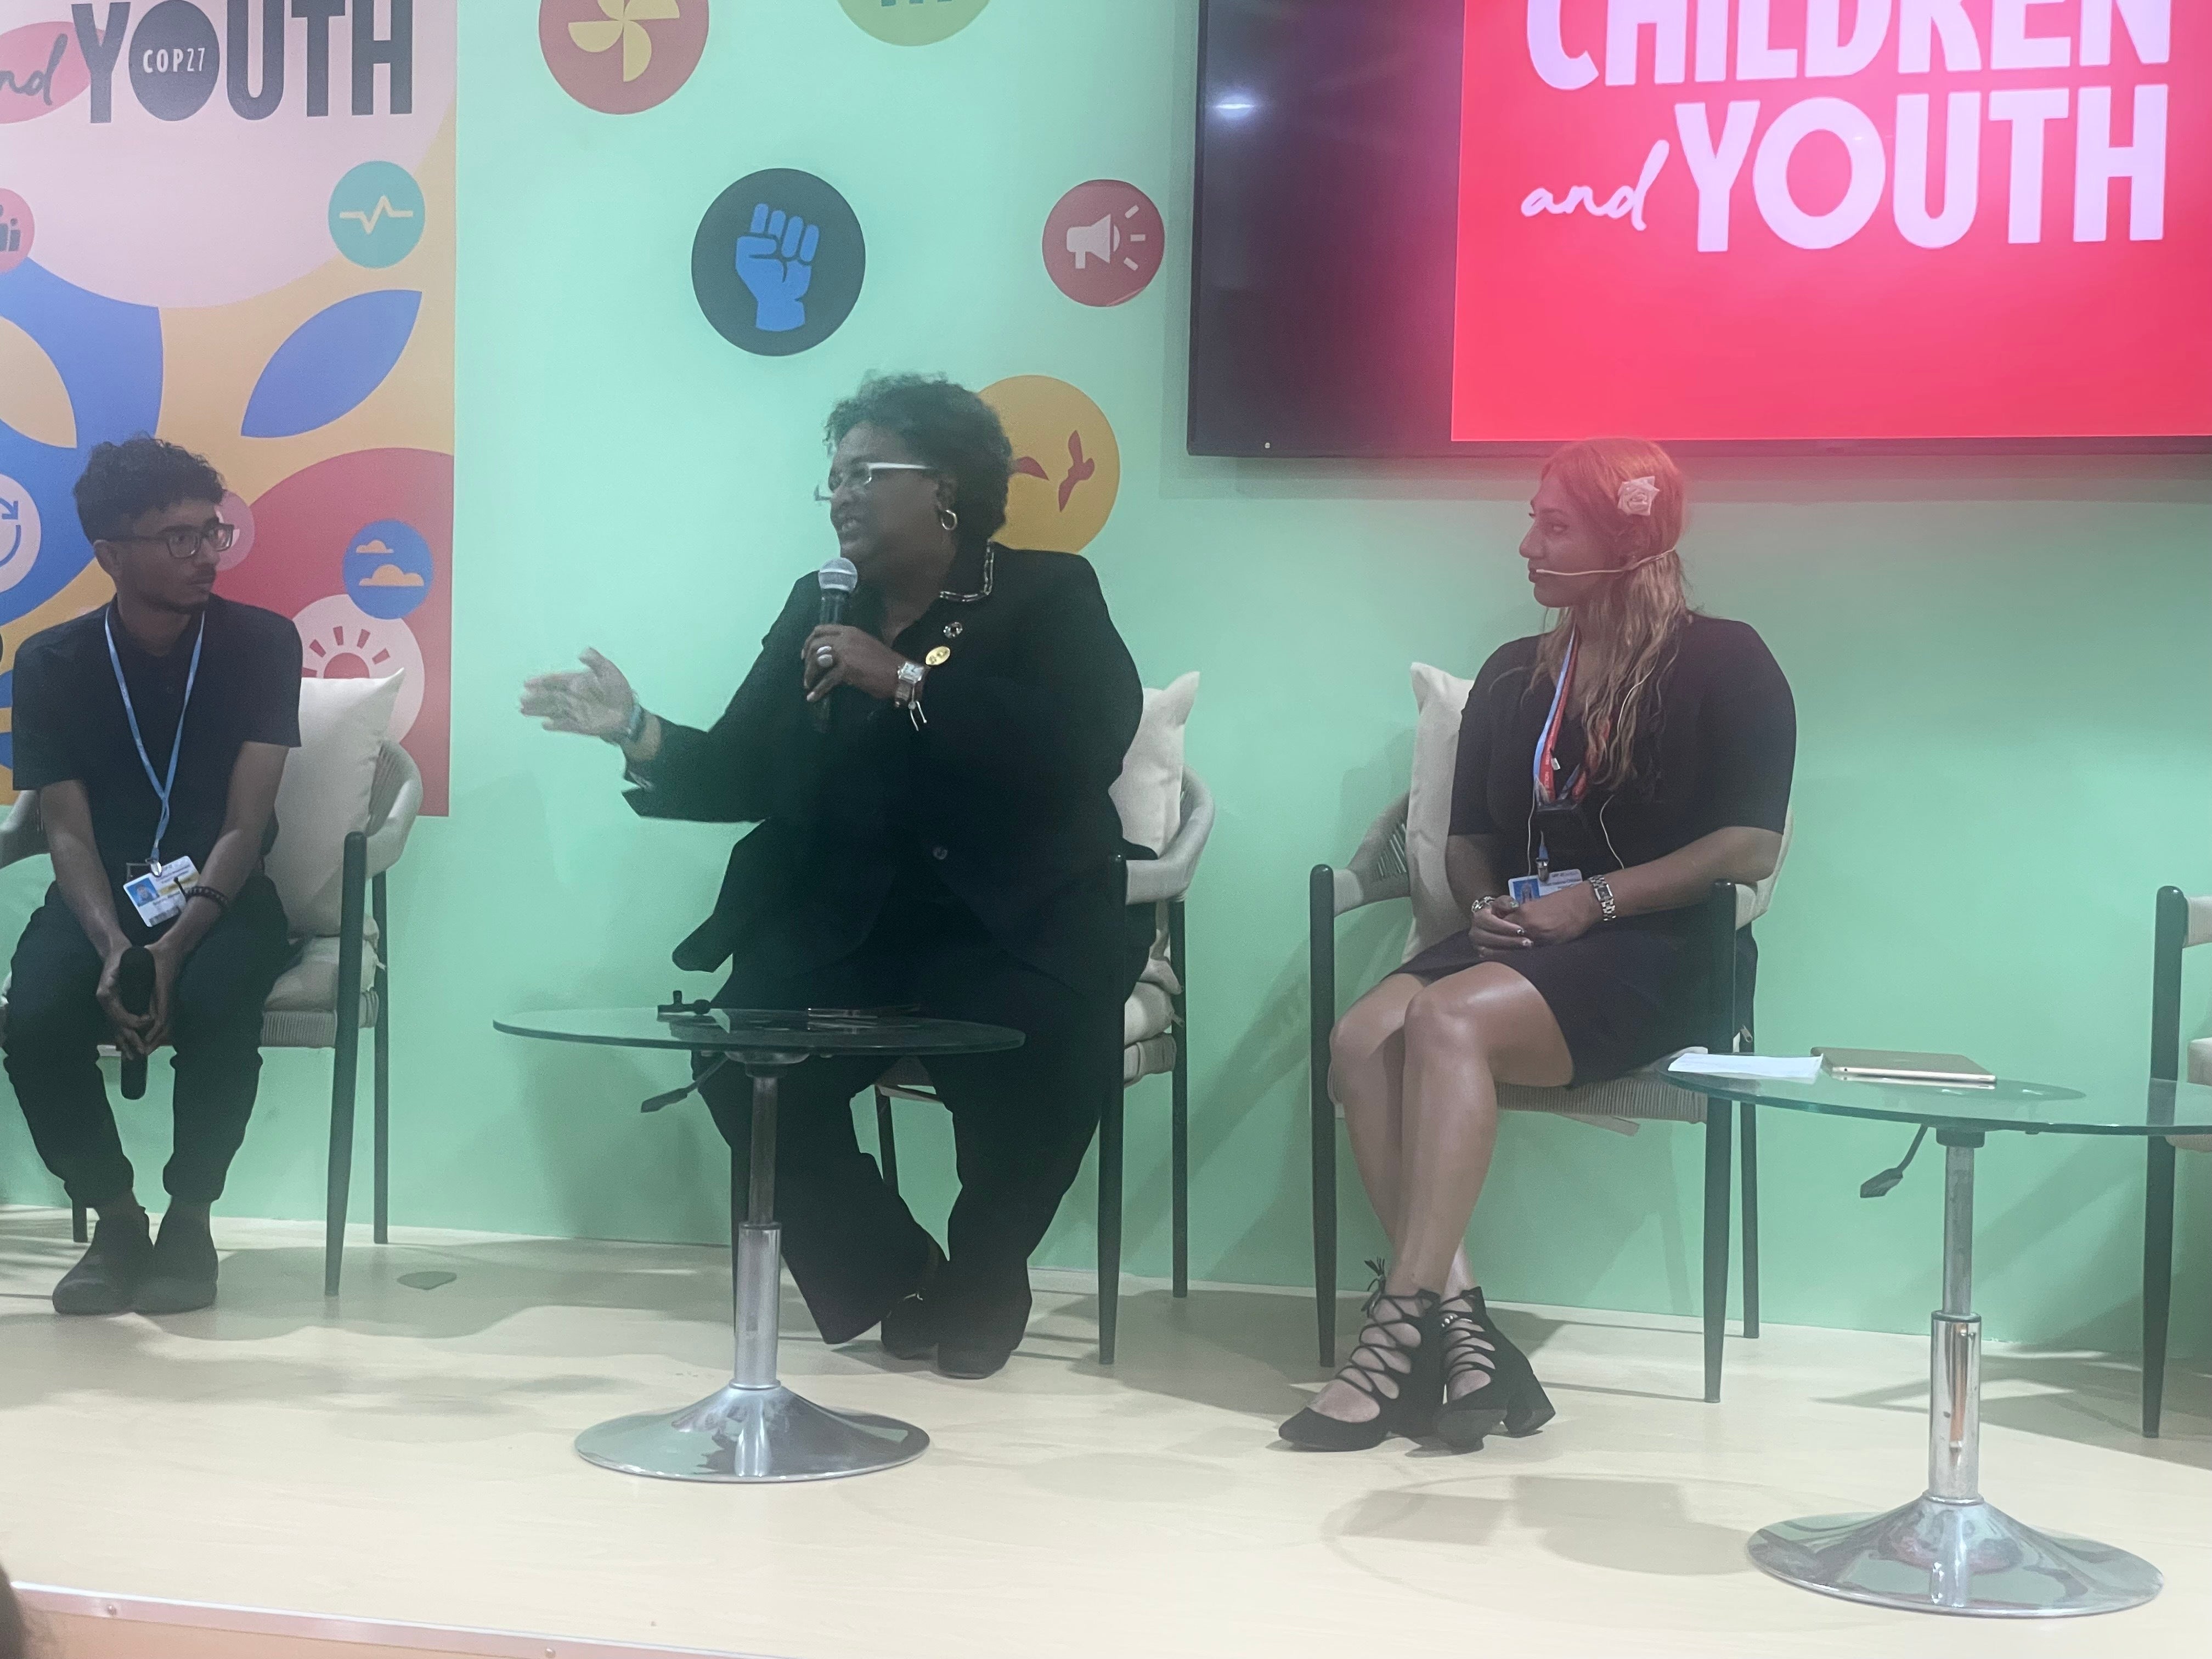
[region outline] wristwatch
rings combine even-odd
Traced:
[[[605,740],[617,746],[627,748],[635,744],[641,738],[648,715],[641,703],[634,703],[631,712],[620,731],[608,735]]]
[[[895,705],[906,711],[911,722],[917,730],[927,723],[921,706],[921,697],[927,671],[922,664],[909,659],[901,663],[896,673]]]
[[[1589,878],[1586,884],[1590,888],[1599,904],[1602,923],[1612,923],[1619,919],[1616,900],[1607,878],[1603,876]]]

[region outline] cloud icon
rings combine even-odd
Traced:
[[[361,580],[359,586],[366,587],[396,588],[420,588],[425,586],[424,579],[421,574],[406,571],[394,563],[380,564],[371,574]]]
[[[393,550],[382,538],[374,538],[359,544],[352,550],[356,555],[379,555],[389,556]]]

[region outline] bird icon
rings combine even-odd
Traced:
[[[1097,475],[1097,461],[1085,454],[1080,430],[1070,431],[1067,444],[1071,465],[1057,487],[1057,508],[1065,514],[1077,488]],[[1052,477],[1042,464],[1031,456],[1021,456],[1012,469],[1016,475],[1033,477],[1049,483]]]

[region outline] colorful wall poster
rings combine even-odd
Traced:
[[[95,444],[151,431],[207,454],[231,486],[226,507],[242,529],[217,591],[291,616],[302,631],[307,676],[374,677],[408,671],[393,729],[424,772],[427,811],[444,813],[449,797],[454,262],[455,0],[156,0],[156,3],[0,3],[0,724],[6,722],[15,652],[31,634],[105,603],[110,590],[77,524],[70,490]],[[12,758],[10,738],[0,728],[0,769]]]

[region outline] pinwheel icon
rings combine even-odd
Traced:
[[[605,19],[574,22],[569,25],[570,39],[580,51],[595,54],[612,50],[619,42],[623,53],[623,80],[626,83],[638,80],[650,66],[653,48],[653,39],[645,24],[679,19],[679,0],[598,0]]]

